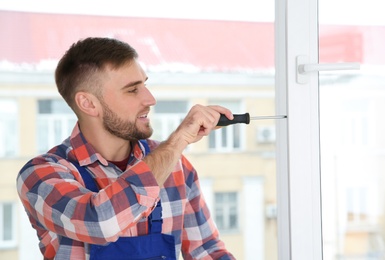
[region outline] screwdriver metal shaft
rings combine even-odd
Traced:
[[[258,116],[250,117],[250,115],[249,113],[246,113],[242,114],[233,114],[234,118],[233,120],[230,120],[224,115],[222,113],[218,122],[217,126],[226,126],[234,124],[241,123],[249,124],[250,122],[250,120],[255,120],[274,119],[282,119],[287,117],[286,115],[266,116]]]

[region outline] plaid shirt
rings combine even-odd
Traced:
[[[40,249],[45,259],[89,259],[89,244],[104,244],[115,241],[122,236],[140,236],[148,233],[148,225],[147,218],[161,197],[163,212],[162,233],[175,236],[177,258],[182,253],[185,259],[234,259],[232,255],[226,250],[222,241],[218,237],[218,232],[209,213],[207,206],[201,194],[197,173],[188,160],[183,155],[165,183],[164,188],[160,189],[151,171],[143,160],[145,150],[139,142],[133,146],[132,153],[134,158],[124,172],[101,156],[85,139],[76,124],[71,136],[60,145],[53,148],[47,153],[32,159],[22,168],[17,178],[17,188],[19,195],[33,227],[37,232],[40,243]],[[77,161],[81,166],[85,166],[93,175],[100,188],[99,193],[94,193],[86,189],[81,175],[71,161]],[[151,150],[155,149],[159,142],[147,140]]]

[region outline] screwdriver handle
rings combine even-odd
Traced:
[[[218,122],[217,126],[226,126],[234,124],[241,123],[249,124],[250,122],[250,117],[249,113],[244,113],[246,114],[233,114],[234,118],[233,120],[229,120],[225,115],[221,114],[221,115]]]

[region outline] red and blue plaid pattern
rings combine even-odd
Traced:
[[[34,158],[27,163],[21,170],[17,178],[17,189],[30,221],[37,234],[40,241],[40,249],[45,259],[88,259],[88,244],[104,244],[115,241],[122,236],[140,236],[148,233],[148,227],[147,218],[160,198],[162,199],[163,217],[162,233],[175,235],[177,256],[181,251],[185,259],[235,259],[225,248],[223,242],[219,240],[217,230],[211,218],[206,204],[201,193],[197,173],[189,162],[183,155],[165,183],[164,188],[160,189],[151,171],[143,159],[145,150],[139,142],[133,147],[134,161],[130,163],[126,171],[122,172],[118,167],[107,162],[85,139],[76,125],[70,137],[47,153]],[[100,188],[97,194],[86,189],[81,176],[71,161],[77,161],[81,166],[85,166],[94,176]],[[158,141],[148,140],[151,151],[157,147]]]

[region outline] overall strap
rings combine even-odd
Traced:
[[[72,162],[72,163],[78,170],[82,177],[85,184],[86,188],[94,192],[98,192],[99,190],[98,186],[97,186],[96,182],[93,178],[91,174],[87,171],[85,167],[80,166],[78,162]]]
[[[156,206],[152,213],[149,216],[149,233],[161,233],[163,220],[162,219],[162,209],[161,202],[159,201]],[[93,178],[91,174],[87,171],[85,167],[80,166],[78,162],[72,162],[72,163],[78,170],[82,177],[85,184],[86,188],[94,192],[98,192],[99,190],[95,180]],[[149,154],[150,153],[150,149],[146,140],[144,138],[143,140],[139,140],[139,141],[143,146],[145,150],[145,155]]]
[[[162,229],[162,225],[163,221],[162,216],[162,206],[160,201],[159,200],[155,208],[149,216],[149,233],[153,234],[156,233],[161,233]]]
[[[93,178],[91,174],[85,169],[85,167],[80,166],[78,162],[74,161],[71,161],[73,165],[77,168],[83,179],[83,180],[85,183],[86,188],[94,192],[98,192],[99,190],[98,186],[97,186],[96,182]],[[150,149],[146,140],[144,138],[143,140],[139,140],[139,141],[143,146],[145,150],[145,155],[149,154],[150,153]]]
[[[145,150],[145,155],[148,155],[150,153],[150,149],[148,144],[147,141],[148,140],[142,139],[138,141],[143,145],[143,146]]]
[[[161,233],[163,220],[162,217],[162,208],[161,201],[159,201],[156,206],[155,208],[149,216],[149,233]],[[150,149],[148,144],[146,140],[144,139],[138,141],[143,145],[143,146],[145,150],[145,155],[149,154],[150,153]]]

